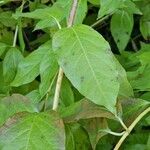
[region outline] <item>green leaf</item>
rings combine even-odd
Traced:
[[[146,40],[148,40],[150,36],[150,18],[149,11],[150,5],[149,1],[145,0],[137,3],[142,12],[143,15],[140,20],[140,30],[143,36]]]
[[[30,101],[34,104],[38,104],[41,100],[41,96],[39,92],[39,90],[34,90],[32,91],[25,96],[30,99]]]
[[[73,104],[67,107],[60,109],[59,112],[61,116],[64,120],[64,122],[73,122],[83,119],[100,118],[106,118],[115,120],[116,119],[114,115],[106,110],[106,109],[91,102],[85,99],[81,100],[80,101]]]
[[[32,82],[39,74],[40,73],[39,68],[40,70],[40,64],[42,61],[45,55],[47,55],[49,50],[50,50],[51,42],[49,41],[47,42],[41,46],[36,50],[34,51],[22,61],[19,63],[17,73],[15,78],[11,84],[11,86],[13,86],[18,87],[18,86]]]
[[[4,12],[0,12],[0,23],[1,23],[6,26],[9,27],[14,27],[16,25],[16,21],[12,16],[12,12],[11,11],[8,11]]]
[[[150,65],[148,65],[144,66],[146,65],[142,66],[137,70],[132,72],[128,72],[128,77],[133,88],[134,89],[138,90],[139,91],[150,91],[150,83],[148,82],[150,79],[150,74],[149,76],[150,72]]]
[[[60,98],[61,98],[61,102],[66,106],[68,106],[74,103],[74,94],[72,89],[71,86],[70,82],[65,78],[63,78],[61,89]]]
[[[90,150],[92,149],[89,138],[87,133],[82,126],[78,123],[73,123],[71,124],[67,124],[66,126],[67,130],[66,139],[67,140],[66,143],[66,150]],[[69,139],[70,137],[71,135],[71,139]]]
[[[3,69],[2,62],[0,62],[0,94],[4,95],[5,96],[9,93],[9,89],[8,84],[7,86],[4,80],[3,71]],[[2,95],[2,97],[3,97],[3,96]]]
[[[0,28],[0,42],[8,44],[9,46],[12,45],[14,37],[14,35],[12,31],[8,31],[7,28]]]
[[[145,100],[139,99],[131,98],[129,99],[125,99],[121,100],[122,107],[123,113],[123,118],[125,123],[130,125],[137,116],[149,106],[150,106],[150,102],[149,102]]]
[[[39,91],[42,98],[46,93],[47,93],[49,88],[51,85],[53,78],[55,78],[55,76],[58,70],[58,65],[53,52],[52,50],[51,50],[47,52],[47,56],[46,54],[44,58],[43,59],[43,60],[40,65],[40,72],[41,82],[39,87]],[[50,47],[52,46],[50,45],[49,45]]]
[[[128,13],[129,12],[123,11],[118,10],[112,17],[111,22],[111,32],[114,39],[121,53],[124,49],[125,49],[127,45],[130,38],[130,37],[132,30],[134,21],[133,20],[133,15]]]
[[[140,30],[142,34],[145,39],[149,39],[150,35],[150,21],[148,20],[141,19],[140,22]]]
[[[71,82],[79,91],[83,95],[88,98],[96,104],[104,106],[112,112],[115,113],[115,109],[116,99],[119,91],[118,72],[116,68],[116,65],[113,59],[114,57],[110,50],[109,44],[105,40],[103,37],[91,28],[87,26],[83,25],[78,25],[80,26],[75,26],[71,28],[62,29],[55,34],[53,38],[53,48],[57,56],[58,61],[64,72],[67,77]]]
[[[100,132],[100,130],[110,129],[108,127],[107,120],[104,118],[92,118],[90,119],[81,121],[82,126],[85,128],[88,133],[91,143],[93,150],[97,149],[96,148],[96,146],[98,142],[103,136],[107,134],[106,132]]]
[[[63,14],[63,10],[61,6],[59,5],[54,5],[51,7],[47,7],[39,9],[36,9],[36,10],[32,12],[22,13],[17,12],[17,13],[12,16],[15,17],[17,19],[20,17],[24,17],[36,19],[48,19],[52,21],[56,19],[56,20],[60,21],[62,18]]]
[[[99,11],[98,14],[98,18],[102,18],[103,16],[111,14],[115,12],[118,8],[122,8],[123,6],[123,1],[121,0],[101,0],[100,2],[100,6],[101,6]]]
[[[0,56],[4,53],[7,47],[8,46],[4,43],[0,42]]]
[[[125,0],[124,3],[124,5],[123,10],[124,10],[131,14],[137,14],[142,15],[142,13],[138,7],[137,7],[135,3],[130,0]]]
[[[127,76],[126,72],[119,62],[117,62],[119,61],[115,59],[118,71],[119,74],[118,79],[120,83],[119,94],[118,93],[118,98],[126,98],[131,97],[135,94],[133,94],[133,90],[127,78]]]
[[[65,150],[65,134],[63,122],[55,112],[51,112],[49,113],[23,113],[15,115],[15,116],[8,120],[4,126],[0,128],[0,145],[1,149],[13,150],[18,149],[26,149],[31,150],[35,149],[42,150],[42,149],[47,150],[51,149],[52,150]]]
[[[29,99],[24,96],[23,96],[19,94],[12,94],[14,95],[10,96],[4,98],[0,100],[0,126],[10,117],[14,115],[16,113],[25,111],[30,112],[37,112],[36,106],[35,108],[30,101],[29,100]]]
[[[12,82],[15,77],[17,70],[17,69],[19,62],[23,60],[23,57],[20,51],[16,48],[10,48],[8,52],[7,52],[3,62],[3,73],[4,79],[7,84],[11,82]]]

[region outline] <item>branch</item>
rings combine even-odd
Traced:
[[[57,110],[59,102],[59,98],[61,86],[63,77],[63,71],[60,67],[57,80],[55,92],[54,97],[53,108],[51,109],[56,110]],[[73,25],[75,17],[77,7],[78,3],[78,0],[73,0],[72,8],[70,12],[69,18],[67,23],[67,27],[71,27]]]
[[[149,107],[141,113],[133,122],[129,127],[127,132],[126,130],[124,134],[122,137],[121,137],[119,141],[116,145],[114,149],[114,150],[118,150],[119,149],[121,145],[124,141],[126,138],[130,133],[138,122],[148,113],[150,112],[150,107]]]

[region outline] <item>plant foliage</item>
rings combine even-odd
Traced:
[[[0,150],[59,150],[86,150],[90,149],[97,150],[117,150],[121,147],[122,150],[150,149],[150,117],[148,116],[150,111],[150,14],[150,0],[16,0],[0,0]],[[125,139],[118,141],[118,136]]]

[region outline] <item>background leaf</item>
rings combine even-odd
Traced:
[[[18,64],[21,63],[19,62],[23,60],[23,57],[20,51],[16,48],[10,48],[8,52],[7,52],[3,62],[3,73],[4,79],[7,84],[13,81],[15,77],[17,70]]]
[[[47,55],[48,51],[50,50],[50,46],[51,42],[47,41],[49,42],[47,42],[43,45],[38,48],[38,49],[33,52],[22,61],[19,63],[16,76],[12,83],[11,84],[11,85],[16,87],[18,86],[32,82],[39,74],[40,73],[39,68],[40,70],[40,64],[42,61],[45,55]]]
[[[111,32],[114,39],[121,53],[124,49],[125,49],[127,45],[130,38],[130,37],[132,30],[134,21],[133,20],[133,15],[128,13],[129,12],[123,11],[118,10],[112,17],[111,22]],[[120,28],[117,28],[118,27]]]

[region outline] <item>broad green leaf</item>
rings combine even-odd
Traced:
[[[123,11],[118,10],[112,17],[111,22],[111,32],[114,39],[121,53],[124,49],[125,49],[127,45],[130,38],[130,37],[132,30],[134,21],[133,20],[133,15],[128,13],[129,12]]]
[[[23,96],[19,94],[12,94],[14,95],[10,96],[4,98],[0,100],[0,126],[9,118],[15,114],[15,113],[27,111],[28,112],[37,112],[36,106],[35,108],[30,101],[29,100],[29,99],[24,96]]]
[[[7,52],[3,62],[3,74],[5,82],[8,84],[13,81],[13,80],[15,77],[17,70],[17,69],[19,62],[23,60],[23,57],[20,51],[16,48],[10,48],[8,52]]]
[[[83,119],[100,118],[106,118],[115,120],[116,119],[114,115],[106,110],[106,109],[95,104],[87,100],[83,99],[84,100],[80,100],[80,101],[73,104],[67,107],[65,107],[59,110],[59,112],[61,116],[64,120],[66,122],[73,122]]]
[[[40,65],[40,72],[41,82],[39,87],[39,91],[42,98],[46,93],[47,93],[53,81],[53,77],[54,79],[58,70],[58,65],[56,60],[55,57],[54,53],[53,53],[52,49],[46,53],[48,54],[44,56],[43,60]],[[49,45],[50,47],[51,49],[51,45]]]
[[[103,16],[111,14],[115,12],[118,8],[122,8],[123,6],[123,1],[121,0],[101,0],[100,2],[100,6],[101,6],[99,11],[98,14],[98,18],[102,18]]]
[[[78,0],[78,5],[76,11],[74,22],[74,24],[81,24],[83,21],[85,17],[88,10],[87,5],[87,0]],[[64,13],[66,20],[68,20],[72,6],[72,2],[74,1],[71,0],[58,0],[57,3],[63,7],[64,11]]]
[[[72,89],[71,86],[70,82],[65,78],[64,77],[62,83],[61,87],[61,91],[60,95],[61,101],[65,106],[68,106],[74,103],[74,94]]]
[[[62,121],[56,113],[51,111],[52,112],[46,113],[21,113],[16,115],[8,120],[0,129],[0,148],[4,150],[4,149],[11,150],[22,149],[31,150],[35,149],[40,150],[65,150],[65,135],[64,126]]]
[[[44,56],[47,55],[49,50],[50,50],[51,42],[47,41],[49,42],[47,42],[41,46],[36,50],[34,51],[22,61],[19,63],[16,76],[12,83],[11,82],[11,86],[15,86],[15,87],[25,84],[32,82],[39,74],[40,73],[39,68],[40,70],[40,64],[43,60]]]
[[[66,28],[59,31],[54,35],[53,40],[53,48],[57,56],[58,61],[64,72],[67,77],[71,82],[79,91],[79,92],[92,101],[97,104],[104,106],[112,112],[115,113],[115,109],[116,99],[119,91],[118,72],[114,61],[114,57],[110,49],[109,45],[102,36],[95,31],[91,28],[87,26],[83,25],[79,25],[70,28]]]
[[[0,56],[4,53],[7,47],[8,46],[4,43],[1,43],[0,41]]]

